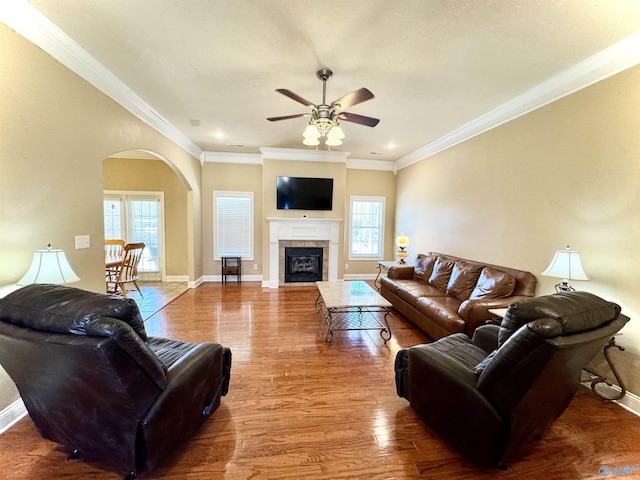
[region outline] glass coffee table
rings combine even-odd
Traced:
[[[380,330],[380,334],[385,343],[391,338],[391,332],[387,319],[392,305],[366,283],[362,281],[347,281],[337,280],[316,282],[319,293],[315,303],[316,310],[323,313],[327,324],[326,343],[331,344],[335,331],[356,330]]]

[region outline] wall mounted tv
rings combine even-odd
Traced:
[[[333,178],[315,178],[278,176],[276,184],[277,198],[277,209],[282,210],[332,210]]]

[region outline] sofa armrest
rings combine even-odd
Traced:
[[[490,299],[470,299],[463,302],[460,306],[458,312],[459,316],[465,321],[465,332],[470,338],[476,328],[492,318],[492,315],[488,309],[507,308],[513,303],[525,298],[531,298],[527,296],[511,296],[509,297]]]
[[[472,343],[483,350],[488,354],[492,352],[498,348],[498,335],[500,327],[497,325],[484,325],[480,326],[473,332]]]
[[[396,265],[398,266],[393,266],[388,270],[387,277],[391,279],[402,279],[407,280],[413,278],[414,270],[414,265]]]

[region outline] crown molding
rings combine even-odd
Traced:
[[[346,169],[353,169],[383,171],[393,171],[395,174],[395,161],[389,161],[372,160],[362,159],[348,159],[349,152],[313,151],[299,149],[260,147],[261,154],[255,154],[227,152],[204,151],[201,158],[203,163],[263,164],[265,160],[306,161],[336,163],[346,163]]]
[[[349,152],[310,151],[302,149],[272,148],[270,147],[260,147],[262,154],[257,154],[226,152],[204,151],[201,157],[203,163],[223,163],[246,164],[257,164],[261,165],[267,160],[306,161],[323,162],[346,163],[346,169],[353,169],[387,171],[394,171],[395,166],[394,161],[386,161],[359,159],[348,159]]]
[[[245,164],[254,164],[263,165],[263,155],[257,154],[226,152],[204,151],[202,155],[203,163],[222,163]]]
[[[65,33],[36,9],[24,0],[13,0],[9,2],[0,2],[0,21],[40,48],[140,119],[155,129],[194,157],[200,158],[202,150],[183,133],[169,122],[153,108],[145,102],[134,92]]]
[[[391,171],[395,173],[395,161],[368,160],[364,159],[347,159],[347,169],[369,170],[384,171]]]
[[[329,151],[280,148],[260,147],[263,160],[287,160],[302,161],[346,163],[349,152]]]
[[[592,56],[515,97],[511,100],[429,144],[397,160],[396,165],[397,170],[404,168],[510,121],[571,94],[632,67],[640,64],[640,31]]]

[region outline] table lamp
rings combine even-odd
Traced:
[[[30,268],[26,273],[16,284],[22,286],[32,284],[41,284],[45,283],[56,284],[64,284],[76,282],[80,280],[71,267],[63,250],[59,249],[53,249],[49,243],[46,249],[40,250],[35,250]]]
[[[579,252],[571,250],[568,245],[564,250],[557,250],[553,258],[548,266],[542,273],[542,275],[549,276],[562,279],[561,282],[555,285],[556,292],[565,292],[576,291],[569,283],[569,280],[589,280],[581,264],[580,256]]]
[[[405,249],[409,244],[409,238],[403,233],[396,237],[396,245],[401,249],[395,253],[398,259],[398,264],[406,264],[405,260],[408,256],[408,252],[405,251]]]

